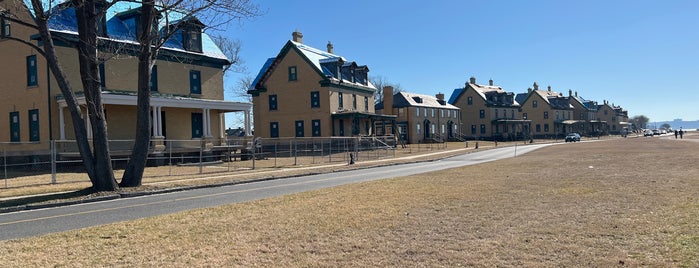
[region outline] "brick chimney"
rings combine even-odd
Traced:
[[[470,76],[470,83],[472,84],[476,84],[476,78],[472,76],[471,78]]]
[[[550,85],[547,87],[547,88],[549,92],[553,90],[552,89]]]
[[[532,88],[531,87],[527,89],[527,93],[531,93],[532,92]]]
[[[569,89],[569,97],[570,97],[574,96],[572,94],[572,89]]]
[[[382,114],[387,115],[392,115],[393,113],[393,87],[391,86],[384,86],[383,89],[383,100],[384,106],[382,112]]]
[[[494,84],[494,82],[491,78],[489,81],[489,86],[493,86]]]
[[[445,95],[444,94],[440,92],[441,93],[436,94],[436,98],[439,100],[444,100]]]
[[[327,45],[327,52],[333,54],[334,54],[334,48],[333,44],[329,41]]]
[[[539,90],[539,87],[537,82],[534,82],[533,86],[533,90]]]
[[[298,43],[302,43],[303,34],[297,29],[292,34],[293,41]]]

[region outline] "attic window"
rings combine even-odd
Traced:
[[[423,102],[421,97],[412,97],[415,102],[417,103],[421,103]]]
[[[201,31],[197,29],[188,28],[190,29],[185,28],[183,31],[183,41],[184,49],[188,51],[201,52],[202,52],[202,48]]]

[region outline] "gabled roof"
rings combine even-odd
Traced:
[[[454,89],[448,101],[450,104],[454,104],[461,95],[469,88],[470,88],[479,94],[484,101],[489,105],[498,106],[515,106],[519,107],[520,105],[514,96],[514,93],[507,92],[499,86],[483,85],[472,83],[467,83],[466,86],[467,87]]]
[[[459,108],[442,100],[441,101],[434,96],[419,94],[404,92],[401,91],[394,94],[393,97],[393,108],[415,107],[436,108],[447,109],[451,109],[458,110]],[[382,101],[375,105],[375,109],[379,110],[384,109],[384,102]]]
[[[373,92],[377,89],[370,81],[366,80],[366,85],[356,81],[347,80],[344,76],[340,75],[342,79],[338,79],[338,74],[322,65],[329,63],[339,63],[342,67],[349,66],[368,71],[368,67],[358,65],[352,61],[347,61],[344,57],[308,46],[300,43],[289,40],[276,57],[268,59],[258,73],[255,79],[249,88],[249,91],[255,90],[261,87],[260,83],[263,83],[269,73],[274,67],[279,62],[284,58],[289,51],[293,49],[299,53],[319,75],[325,78],[326,82],[330,83],[341,84],[344,86],[350,86]]]
[[[141,7],[141,3],[127,2],[117,2],[106,11],[106,37],[100,38],[110,41],[137,45],[136,29],[136,25],[127,19],[134,17],[130,13],[137,13],[137,9]],[[77,36],[78,32],[77,20],[75,13],[75,9],[66,3],[62,3],[51,8],[52,15],[49,19],[48,23],[49,29],[53,32]],[[164,49],[174,51],[181,53],[205,56],[213,59],[229,61],[227,57],[214,42],[212,38],[205,33],[202,33],[202,53],[185,50],[182,39],[182,34],[174,34],[163,46]],[[182,15],[175,12],[169,14],[168,21],[178,21],[182,19]],[[165,26],[165,17],[159,22],[162,30]],[[195,18],[188,18],[194,23],[198,22],[202,26],[204,25]]]
[[[536,95],[540,96],[551,108],[556,109],[560,109],[567,110],[575,108],[571,105],[569,100],[561,94],[555,91],[549,90],[533,90],[528,93],[521,93],[516,95],[515,99],[520,103],[525,103],[531,96]]]

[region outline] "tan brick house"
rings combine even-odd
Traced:
[[[528,130],[530,121],[526,118],[522,118],[519,112],[520,105],[515,98],[515,94],[510,92],[506,92],[502,87],[493,85],[493,80],[490,80],[488,85],[476,84],[476,78],[471,77],[464,87],[455,89],[449,99],[449,103],[459,108],[460,112],[461,121],[463,125],[462,130],[462,135],[469,139],[513,140],[526,138],[529,132]]]
[[[531,120],[531,132],[533,137],[548,138],[563,138],[568,132],[572,132],[573,126],[576,122],[573,117],[574,109],[568,98],[555,91],[549,86],[547,90],[540,90],[538,85],[535,81],[533,88],[529,88],[527,93],[517,94],[516,99],[521,106],[522,119]]]
[[[223,89],[223,67],[231,63],[207,34],[202,32],[204,25],[195,18],[190,18],[162,48],[152,72],[151,112],[152,116],[152,137],[155,144],[162,143],[163,139],[192,141],[205,140],[209,143],[218,144],[225,138],[225,123],[224,114],[230,112],[244,112],[248,119],[252,104],[224,100]],[[32,28],[2,20],[3,37],[0,41],[0,55],[3,59],[0,78],[4,82],[0,84],[0,108],[6,116],[0,116],[0,125],[6,126],[7,131],[0,131],[0,142],[18,143],[8,147],[13,155],[47,155],[50,147],[50,142],[74,139],[73,129],[66,106],[59,89],[41,54],[28,46],[7,38],[8,35],[30,42],[37,42],[31,38],[38,33]],[[131,140],[135,134],[135,122],[137,79],[136,34],[140,4],[136,3],[120,2],[108,9],[100,39],[103,45],[99,50],[100,57],[105,60],[99,65],[102,84],[102,96],[105,108],[109,140]],[[73,7],[66,3],[61,3],[51,9],[55,14],[49,22],[49,27],[55,38],[57,53],[70,82],[77,92],[79,103],[84,106],[86,100],[82,95],[77,52],[71,40],[76,40],[77,28]],[[17,1],[2,1],[0,6],[26,21],[32,21],[30,11]],[[89,118],[83,115],[84,119],[89,126]]]
[[[368,79],[369,67],[358,64],[334,53],[332,44],[328,43],[327,50],[320,50],[304,44],[302,32],[294,31],[292,38],[282,48],[276,57],[268,59],[259,72],[247,93],[252,94],[255,136],[266,138],[291,137],[318,137],[341,136],[376,135],[375,126],[377,122],[392,121],[396,116],[376,114],[374,107],[374,93],[376,89]]]
[[[377,113],[396,116],[396,133],[400,139],[410,143],[440,142],[460,139],[460,131],[461,125],[459,108],[448,103],[444,98],[444,94],[440,93],[433,96],[404,92],[398,92],[393,95],[393,88],[389,86],[383,89],[383,100],[375,106]]]

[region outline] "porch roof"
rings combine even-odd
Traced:
[[[386,120],[394,120],[398,117],[395,115],[386,115],[366,112],[352,111],[341,111],[343,112],[333,113],[330,117],[334,119],[353,118],[362,118]]]
[[[249,111],[252,107],[251,103],[227,101],[223,100],[200,99],[187,97],[175,96],[169,96],[162,95],[158,96],[151,96],[151,106],[183,108],[200,109],[213,109],[228,112]],[[133,93],[118,93],[106,91],[102,91],[102,100],[104,105],[119,105],[136,106],[137,102],[137,96]],[[67,106],[65,99],[61,96],[56,98],[60,108],[63,108]],[[80,95],[76,97],[77,101],[81,105],[85,105],[85,95]]]

